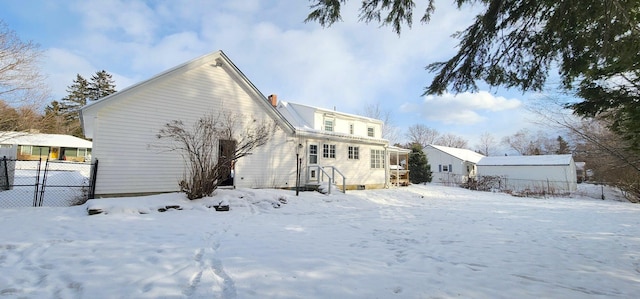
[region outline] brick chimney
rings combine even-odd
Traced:
[[[277,95],[273,94],[272,94],[268,96],[268,98],[270,102],[273,107],[277,107]]]

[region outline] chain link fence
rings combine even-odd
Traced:
[[[4,157],[0,159],[0,208],[25,207],[31,206],[36,207],[41,206],[64,207],[83,204],[94,195],[96,174],[98,162],[94,161],[90,163],[78,163],[58,160],[20,161]]]

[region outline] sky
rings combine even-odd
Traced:
[[[469,148],[473,150],[481,133],[489,132],[498,140],[521,129],[538,130],[529,120],[535,118],[525,108],[534,96],[514,90],[488,88],[482,84],[478,93],[446,94],[439,96],[422,96],[423,91],[434,75],[424,69],[429,63],[446,60],[455,54],[457,41],[450,35],[466,28],[480,8],[468,5],[459,10],[449,1],[436,1],[436,10],[429,24],[423,25],[418,21],[426,1],[417,1],[415,24],[398,35],[388,27],[358,22],[358,1],[350,1],[343,9],[343,21],[328,28],[304,21],[310,10],[310,2],[297,0],[177,1],[124,1],[28,0],[18,1],[0,0],[0,18],[22,39],[38,43],[43,51],[42,71],[47,77],[53,100],[62,99],[78,73],[86,78],[102,69],[112,74],[118,90],[147,79],[163,71],[214,51],[223,50],[248,78],[264,95],[277,94],[277,99],[362,115],[366,106],[377,105],[391,115],[390,123],[401,131],[398,142],[405,142],[404,134],[407,127],[421,123],[442,133],[455,134],[469,141]]]

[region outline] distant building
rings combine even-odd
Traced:
[[[506,156],[484,157],[477,163],[478,171],[478,177],[487,176],[501,177],[500,185],[496,187],[502,190],[508,190],[516,192],[551,193],[562,193],[573,192],[577,190],[577,186],[576,165],[571,155],[536,155],[532,156]]]
[[[466,182],[471,178],[476,177],[476,164],[485,156],[476,152],[466,149],[457,148],[435,145],[427,145],[423,150],[427,156],[428,162],[431,166],[432,178],[432,182],[445,185],[459,185]]]
[[[15,132],[0,132],[0,148],[11,148],[15,149],[15,155],[18,160],[40,160],[38,159],[62,160],[80,162],[90,160],[92,147],[92,142],[84,139],[69,135],[32,133],[22,132]]]

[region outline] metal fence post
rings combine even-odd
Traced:
[[[4,180],[5,186],[2,188],[5,190],[10,190],[9,173],[8,171],[7,158],[5,155],[2,160],[4,166],[3,167]]]
[[[90,172],[89,188],[88,199],[94,199],[95,197],[95,188],[97,177],[98,164],[98,160],[96,158],[95,163],[92,164],[92,166]]]

